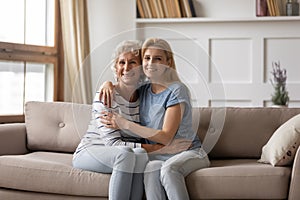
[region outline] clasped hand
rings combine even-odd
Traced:
[[[121,129],[125,129],[124,125],[126,124],[127,120],[125,119],[120,115],[114,112],[102,111],[101,113],[102,115],[100,117],[100,122],[104,124],[106,128]]]

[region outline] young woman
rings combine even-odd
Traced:
[[[179,80],[172,51],[170,46],[165,40],[154,38],[150,38],[144,42],[142,49],[143,69],[150,82],[144,85],[139,89],[140,93],[140,121],[141,125],[127,120],[116,113],[104,113],[108,116],[100,120],[110,128],[119,128],[123,130],[130,131],[148,140],[150,144],[162,144],[167,146],[175,139],[186,139],[191,141],[191,145],[187,147],[185,151],[179,153],[169,154],[159,153],[161,154],[149,154],[150,161],[147,165],[144,173],[144,180],[146,195],[147,199],[153,200],[158,199],[187,200],[189,197],[185,182],[185,177],[190,173],[201,168],[208,167],[210,163],[206,154],[201,147],[201,143],[195,132],[192,129],[192,107],[190,101],[190,95],[187,87]]]

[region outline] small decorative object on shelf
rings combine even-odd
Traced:
[[[267,9],[268,11],[267,6],[267,0],[256,0],[256,16],[267,16]]]
[[[271,79],[271,83],[273,86],[275,90],[273,95],[272,96],[272,101],[274,105],[284,106],[288,106],[289,100],[288,92],[286,88],[286,86],[287,74],[286,69],[281,69],[279,60],[278,62],[274,62],[272,63],[273,71],[271,71],[272,76],[273,74],[273,79]]]
[[[286,4],[286,15],[289,16],[299,16],[299,3],[295,0],[288,0]]]

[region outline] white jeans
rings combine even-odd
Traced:
[[[112,173],[110,180],[109,187],[109,200],[141,200],[143,195],[144,190],[143,183],[143,174],[148,158],[147,152],[141,148],[137,148],[133,149],[129,147],[123,146],[111,146],[93,145],[81,151],[73,160],[73,166],[80,169],[103,173]],[[100,188],[102,183],[98,183]]]
[[[192,150],[185,151],[175,155],[165,161],[161,160],[157,160],[149,161],[146,167],[144,174],[144,182],[146,195],[147,199],[152,200],[164,200],[168,198],[170,200],[189,200],[189,195],[186,186],[185,181],[185,177],[192,172],[198,169],[209,167],[210,163],[207,155],[201,147],[200,149]]]

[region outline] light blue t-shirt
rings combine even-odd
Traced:
[[[151,83],[143,85],[140,89],[140,121],[141,125],[149,127],[155,129],[162,129],[165,113],[166,109],[171,106],[181,103],[185,103],[185,108],[182,120],[179,126],[179,128],[174,138],[184,138],[192,140],[193,142],[191,149],[193,149],[201,147],[201,143],[200,140],[195,132],[192,128],[192,108],[190,100],[189,90],[182,82],[176,82],[170,85],[169,85],[167,89],[157,94],[153,93],[151,89]],[[149,141],[151,143],[155,143],[150,141]]]

